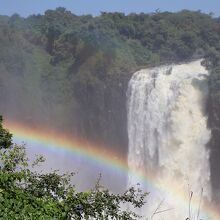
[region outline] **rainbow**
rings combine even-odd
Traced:
[[[25,142],[36,144],[45,148],[50,151],[62,152],[66,152],[74,157],[80,157],[91,162],[100,163],[104,168],[109,169],[113,172],[119,172],[123,174],[127,174],[131,175],[145,183],[153,189],[159,190],[172,195],[172,197],[184,204],[188,204],[188,199],[184,192],[178,189],[178,186],[173,183],[168,183],[164,184],[158,183],[153,173],[147,175],[144,171],[134,172],[128,170],[127,160],[116,152],[114,152],[100,146],[93,144],[89,144],[82,141],[69,135],[65,135],[58,132],[47,129],[38,128],[29,126],[18,122],[6,121],[5,123],[5,127],[8,128],[15,138],[15,139],[22,140]],[[204,220],[220,220],[220,213],[214,205],[208,203],[203,205],[201,213],[206,217]],[[198,207],[199,201],[192,202],[192,206]]]

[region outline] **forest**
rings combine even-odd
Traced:
[[[211,72],[208,78],[209,86],[209,93],[207,109],[208,122],[212,132],[212,137],[208,147],[212,149],[211,153],[212,187],[219,189],[220,176],[215,174],[220,171],[213,165],[218,163],[220,154],[219,146],[220,140],[220,24],[220,18],[198,11],[183,10],[177,13],[156,11],[152,13],[126,14],[117,12],[113,13],[102,12],[99,16],[86,15],[78,16],[64,8],[60,7],[55,10],[47,10],[44,14],[32,15],[26,18],[16,14],[9,16],[0,16],[0,103],[6,103],[0,106],[0,112],[5,118],[33,126],[52,127],[59,131],[70,133],[93,142],[97,142],[110,147],[126,156],[127,151],[126,94],[128,81],[136,70],[174,63],[182,63],[198,59],[203,59],[203,65]],[[33,189],[38,183],[39,190],[32,199],[33,204],[39,207],[40,213],[43,206],[47,207],[47,212],[49,216],[55,208],[57,216],[65,215],[62,219],[66,219],[65,209],[72,209],[59,201],[63,194],[77,195],[71,187],[64,184],[66,188],[58,187],[60,182],[66,182],[65,178],[54,173],[49,176],[32,173],[26,165],[24,149],[18,146],[12,149],[7,146],[11,144],[11,135],[1,127],[0,132],[0,148],[6,144],[7,150],[3,152],[5,167],[0,167],[0,172],[5,171],[0,176],[0,199],[3,194],[8,198],[8,202],[12,205],[12,193],[18,193],[18,207],[23,206],[19,201],[33,193]],[[88,216],[90,217],[92,206],[97,204],[85,203],[93,199],[100,199],[105,209],[109,200],[105,200],[105,196],[112,201],[113,213],[118,211],[120,201],[129,198],[131,202],[136,202],[135,192],[131,190],[131,197],[116,197],[107,191],[101,191],[97,194],[93,192],[77,194],[85,206],[88,206]],[[17,183],[25,180],[28,185],[25,192]],[[40,190],[40,184],[44,184],[50,193]],[[10,182],[12,189],[8,195],[4,190],[8,188]],[[21,172],[15,172],[17,165],[23,166]],[[19,164],[13,163],[14,159],[19,161]],[[127,213],[119,213],[126,218]],[[78,214],[80,220],[82,208]],[[52,182],[48,182],[48,178],[52,178]],[[111,209],[107,209],[107,213],[112,211]],[[6,139],[1,138],[6,134]],[[10,163],[7,165],[7,157]],[[41,195],[39,200],[37,193]],[[44,198],[50,198],[46,202]],[[68,195],[65,199],[69,199]]]

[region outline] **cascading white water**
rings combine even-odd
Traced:
[[[129,83],[127,94],[128,135],[129,141],[128,165],[130,170],[134,173],[144,172],[147,180],[135,178],[133,174],[129,176],[128,185],[130,186],[139,182],[145,190],[150,192],[147,205],[141,213],[150,219],[153,215],[153,219],[174,220],[186,219],[189,216],[191,220],[197,219],[198,215],[201,215],[199,206],[203,207],[200,201],[208,200],[211,198],[210,179],[209,154],[206,145],[210,138],[211,133],[207,126],[207,118],[205,114],[205,105],[208,92],[207,79],[208,72],[201,64],[201,59],[187,64],[163,66],[155,68],[140,70],[133,75]],[[152,215],[155,211],[160,213]]]

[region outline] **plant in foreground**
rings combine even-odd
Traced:
[[[143,206],[146,193],[144,193],[140,190],[132,187],[122,194],[114,194],[99,185],[99,180],[94,189],[83,192],[77,192],[71,182],[72,173],[60,174],[56,170],[49,173],[37,172],[34,167],[45,161],[42,156],[38,156],[32,164],[26,154],[25,146],[22,145],[12,144],[12,137],[10,133],[2,127],[2,119],[0,122],[0,219],[8,220],[15,219],[38,219],[42,220],[69,219],[98,219],[102,220],[106,219],[129,220],[140,218],[135,212],[121,208],[123,204],[128,204],[136,209]]]

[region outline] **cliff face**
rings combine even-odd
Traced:
[[[104,84],[93,85],[85,86],[80,86],[76,88],[76,99],[79,104],[78,115],[78,119],[77,124],[73,124],[80,136],[92,141],[97,142],[104,146],[108,146],[111,147],[115,150],[124,155],[126,155],[127,151],[127,125],[126,102],[126,95],[127,85],[129,78],[129,74],[125,74],[120,76],[120,78],[114,81]]]
[[[219,176],[220,164],[219,162],[220,158],[220,92],[219,94],[220,88],[220,69],[218,68],[214,68],[211,72],[211,74],[209,80],[209,85],[210,89],[209,100],[207,108],[208,110],[208,115],[209,125],[211,129],[212,133],[212,136],[209,144],[210,152],[211,156],[210,157],[211,168],[212,182],[213,188],[215,192],[219,192],[214,194],[215,199],[219,202],[220,194],[220,174]]]

